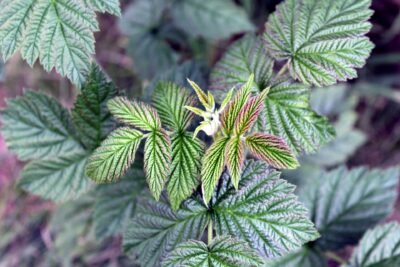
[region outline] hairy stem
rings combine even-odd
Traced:
[[[210,245],[212,241],[213,237],[213,226],[212,219],[209,220],[208,229],[208,245]]]

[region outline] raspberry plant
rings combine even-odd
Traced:
[[[139,76],[150,81],[143,98],[128,98],[92,60],[95,42],[93,32],[99,29],[95,12],[121,13],[118,1],[85,0],[0,0],[0,51],[5,61],[17,52],[32,66],[38,60],[46,71],[53,69],[76,85],[79,93],[73,108],[70,112],[54,99],[42,93],[28,91],[24,96],[10,100],[2,115],[3,126],[2,131],[9,148],[27,163],[18,186],[31,193],[56,202],[74,201],[85,207],[93,203],[94,210],[93,223],[97,239],[102,240],[114,235],[123,235],[123,250],[142,266],[325,266],[327,257],[337,257],[332,252],[348,244],[356,244],[366,231],[391,213],[396,195],[398,169],[376,170],[338,168],[327,172],[320,167],[306,178],[302,168],[284,174],[305,181],[296,189],[282,177],[281,170],[295,169],[316,157],[309,154],[334,150],[335,130],[325,117],[315,111],[310,102],[311,86],[324,87],[358,77],[355,69],[363,66],[373,47],[366,35],[372,26],[368,21],[372,13],[370,0],[284,0],[268,18],[263,34],[255,35],[253,25],[242,8],[229,0],[136,0],[124,13],[121,28],[130,38],[130,52]],[[398,224],[387,224],[368,231],[348,262],[342,262],[344,266],[395,266],[399,258],[398,244],[400,232]],[[179,66],[176,53],[170,42],[188,46],[198,58],[205,53],[200,44],[210,44],[240,32],[249,32],[232,44],[211,70],[208,88],[198,85],[193,77],[201,68],[190,61]],[[171,28],[180,34],[167,37]],[[348,154],[337,156],[334,165]],[[90,224],[88,218],[81,226]]]

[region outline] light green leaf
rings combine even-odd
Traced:
[[[238,117],[240,112],[250,98],[252,88],[254,81],[254,75],[251,75],[246,82],[242,86],[231,101],[229,103],[222,112],[220,120],[221,120],[221,126],[224,132],[228,135],[230,135],[234,129],[235,123]]]
[[[231,235],[246,241],[263,255],[267,257],[277,257],[300,248],[304,243],[315,240],[319,236],[311,221],[308,218],[307,210],[297,199],[293,192],[295,187],[279,177],[281,173],[267,169],[267,165],[261,162],[248,161],[245,165],[239,186],[240,190],[238,191],[230,184],[228,175],[223,176],[222,188],[216,194],[212,204],[213,218],[217,235]]]
[[[310,90],[306,86],[294,83],[289,79],[282,79],[275,81],[271,80],[273,73],[273,61],[264,50],[262,42],[258,38],[251,36],[247,36],[236,42],[230,47],[223,57],[214,68],[211,75],[211,88],[217,92],[218,99],[220,102],[232,87],[238,88],[242,86],[246,83],[249,74],[254,73],[254,82],[252,85],[252,90],[262,91],[266,88],[270,87],[269,93],[265,102],[265,109],[260,115],[256,125],[258,132],[266,132],[280,137],[284,139],[291,149],[299,153],[315,151],[320,146],[326,143],[332,139],[334,135],[334,129],[324,117],[320,116],[313,111],[310,106]]]
[[[187,106],[191,106],[195,105],[195,98],[190,95],[189,91],[184,88],[182,88],[175,84],[170,82],[159,82],[155,90],[153,97],[153,106],[156,108],[161,120],[165,125],[169,127],[175,131],[182,131],[186,129],[189,125],[194,115],[184,107]]]
[[[145,131],[152,131],[157,130],[161,128],[161,122],[156,110],[150,106],[144,103],[135,101],[131,101],[124,97],[116,97],[108,102],[108,108],[113,115],[122,122],[127,124],[138,128]]]
[[[322,237],[316,241],[316,245],[323,250],[335,250],[351,244],[355,244],[367,229],[375,225],[387,217],[392,212],[395,201],[397,197],[397,191],[399,172],[399,168],[393,168],[385,170],[374,169],[358,168],[349,171],[343,166],[329,172],[324,172],[316,178],[307,180],[299,189],[300,200],[307,206],[311,213],[311,217]]]
[[[190,196],[198,186],[200,183],[200,170],[201,160],[204,153],[204,146],[200,140],[187,133],[177,133],[172,136],[172,160],[171,171],[167,189],[172,208],[176,211],[182,202]]]
[[[74,83],[79,86],[83,83],[90,67],[91,61],[91,57],[94,52],[94,45],[95,41],[93,31],[99,30],[95,12],[86,5],[86,0],[5,0],[0,3],[0,8],[2,11],[0,15],[0,51],[4,59],[8,59],[20,49],[23,58],[32,66],[39,59],[45,70],[50,71],[54,68],[62,75],[67,77]],[[106,3],[101,0],[90,0],[91,3]]]
[[[374,45],[365,37],[372,25],[367,21],[373,13],[370,9],[371,0],[331,0],[327,1],[313,0],[285,0],[270,17],[266,26],[267,30],[264,36],[268,50],[276,60],[287,60],[291,76],[307,84],[321,86],[334,84],[338,81],[344,81],[358,77],[355,68],[362,68]]]
[[[163,262],[163,266],[168,267],[182,266],[203,267],[211,267],[216,266],[227,267],[238,266],[249,267],[262,266],[263,260],[246,242],[227,236],[218,236],[212,240],[211,244],[207,246],[206,244],[200,241],[192,240],[178,245],[175,250],[173,250]]]
[[[246,146],[253,155],[258,158],[266,162],[270,165],[276,168],[285,169],[294,169],[298,167],[299,163],[294,155],[285,142],[280,138],[272,135],[260,133],[256,133],[250,135],[245,138],[245,142]]]
[[[201,169],[202,190],[203,194],[203,199],[205,203],[209,202],[213,194],[214,190],[217,185],[219,179],[223,172],[225,165],[225,151],[229,140],[230,139],[226,137],[222,137],[214,142],[208,149],[205,154],[203,158]]]
[[[86,169],[86,173],[90,178],[99,183],[109,182],[117,180],[124,174],[133,162],[135,158],[135,155],[140,143],[144,136],[140,131],[125,127],[123,127],[112,132],[102,143],[100,147],[96,149],[89,159]]]
[[[94,208],[94,220],[96,239],[102,240],[110,236],[122,234],[126,228],[128,222],[133,217],[136,206],[136,197],[142,192],[146,186],[144,175],[141,171],[132,169],[128,171],[126,175],[119,182],[100,186],[96,190],[96,200]]]
[[[358,246],[353,253],[349,263],[342,267],[390,267],[399,266],[400,262],[400,226],[397,222],[394,222],[379,226],[367,232],[361,240]]]
[[[240,177],[242,172],[242,169],[245,157],[244,145],[242,140],[240,136],[236,136],[231,138],[226,145],[225,154],[227,168],[231,177],[232,181],[233,184],[236,189],[238,189]]]
[[[84,173],[87,158],[87,154],[83,151],[57,157],[53,159],[34,161],[28,164],[22,172],[22,179],[18,181],[18,186],[24,190],[41,197],[45,199],[53,200],[57,202],[63,202],[67,200],[76,199],[91,189],[93,184],[91,182]]]
[[[21,97],[16,98],[9,101],[7,107],[2,113],[2,118],[3,126],[1,130],[7,144],[10,150],[16,153],[21,160],[42,159],[53,159],[54,157],[63,156],[67,154],[73,154],[81,151],[81,145],[74,139],[71,127],[71,120],[68,111],[61,106],[56,100],[44,94],[31,91],[28,91]]]
[[[275,260],[269,261],[263,267],[327,267],[327,263],[323,255],[316,251],[306,247],[304,247],[299,250],[293,253],[280,257]]]
[[[144,167],[147,181],[151,192],[156,200],[158,200],[160,196],[168,177],[171,166],[171,142],[170,138],[166,132],[162,129],[158,131],[151,132],[147,138],[145,145],[144,152]]]
[[[160,261],[179,244],[190,239],[200,239],[209,220],[208,212],[205,206],[197,199],[189,199],[182,204],[180,209],[175,212],[172,210],[165,197],[162,197],[160,203],[149,197],[139,198],[135,216],[127,228],[127,232],[124,235],[123,245],[125,252],[136,255],[143,266],[160,266]]]
[[[84,0],[89,7],[93,10],[100,12],[106,13],[107,12],[114,15],[119,16],[121,15],[120,2],[120,0]]]
[[[172,15],[175,25],[194,37],[203,37],[212,41],[223,39],[230,37],[232,34],[254,30],[254,26],[249,19],[244,9],[241,8],[229,0],[214,0],[210,1],[196,0],[175,0],[171,10]]]
[[[72,111],[72,116],[75,127],[78,129],[78,134],[83,144],[89,149],[96,149],[112,129],[114,125],[111,115],[107,107],[107,102],[117,95],[117,90],[113,83],[109,82],[105,74],[101,71],[99,66],[92,64],[88,78],[81,88],[81,92],[78,96]]]

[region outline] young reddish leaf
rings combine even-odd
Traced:
[[[235,135],[241,135],[245,133],[250,129],[251,129],[254,124],[259,116],[262,110],[264,102],[269,90],[264,90],[257,96],[251,97],[250,99],[243,107],[240,111],[237,118],[236,118],[234,131]]]
[[[116,97],[108,102],[108,108],[113,115],[122,122],[133,126],[145,131],[149,131],[158,130],[161,128],[161,122],[156,110],[148,105],[140,102],[128,100],[126,97]]]
[[[232,100],[226,107],[223,111],[220,118],[221,122],[222,128],[226,134],[230,134],[234,127],[236,119],[238,116],[240,111],[245,104],[248,100],[250,96],[254,81],[254,75],[251,75],[247,83],[243,85],[239,91]]]
[[[232,180],[232,182],[235,188],[238,189],[240,177],[241,175],[244,159],[244,146],[240,136],[236,136],[236,137],[230,139],[226,146],[225,155],[226,160],[226,164]]]
[[[151,132],[146,141],[144,151],[144,167],[147,181],[149,185],[150,190],[156,200],[159,200],[162,191],[167,180],[171,164],[171,142],[170,138],[165,131],[161,129],[162,130]]]
[[[202,184],[203,198],[206,205],[209,202],[220,177],[223,172],[225,164],[225,151],[229,138],[224,137],[215,141],[207,150],[203,159],[201,173]]]
[[[245,142],[247,147],[252,154],[256,157],[266,162],[270,165],[276,168],[285,169],[294,169],[299,166],[299,164],[296,158],[284,140],[276,136],[260,133],[256,133],[246,137]]]

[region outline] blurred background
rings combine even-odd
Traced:
[[[365,68],[359,71],[359,78],[348,83],[329,88],[315,89],[312,95],[312,105],[321,114],[328,116],[336,128],[338,138],[314,155],[302,157],[303,168],[295,173],[287,174],[290,179],[295,180],[321,169],[328,169],[343,163],[350,167],[358,166],[385,167],[400,164],[400,0],[373,0],[374,14],[372,18],[373,28],[369,36],[376,46]],[[91,196],[74,204],[66,203],[54,213],[55,205],[18,190],[15,185],[24,162],[20,162],[7,149],[0,134],[0,267],[47,266],[134,266],[121,253],[120,238],[110,238],[102,242],[97,241],[91,229]],[[130,96],[148,96],[155,81],[168,78],[183,83],[185,78],[190,77],[206,89],[210,69],[224,53],[231,43],[240,38],[243,34],[232,35],[215,38],[189,36],[175,27],[165,15],[156,16],[157,10],[147,12],[133,1],[121,0],[124,15],[121,19],[108,15],[99,15],[101,31],[96,33],[96,52],[95,59],[103,68],[114,82]],[[72,107],[77,91],[67,80],[54,73],[46,73],[38,64],[32,69],[17,55],[6,64],[0,63],[0,109],[5,107],[7,99],[19,96],[27,89],[44,91],[58,99],[66,107]],[[273,12],[278,0],[235,0],[236,4],[241,5],[260,33],[269,14]],[[400,200],[390,219],[400,221]],[[340,253],[345,257],[352,248],[347,248]],[[332,261],[331,266],[336,266]]]

